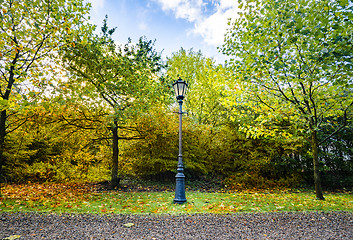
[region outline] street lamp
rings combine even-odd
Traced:
[[[182,116],[183,112],[182,111],[182,107],[183,99],[184,99],[188,84],[179,77],[179,78],[174,84],[173,82],[173,86],[179,105],[179,150],[178,161],[176,179],[176,186],[174,203],[178,203],[181,204],[186,202],[187,201],[185,195],[185,176],[183,172],[182,148]]]

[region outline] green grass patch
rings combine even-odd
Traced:
[[[202,213],[227,213],[250,212],[276,212],[299,211],[353,211],[353,195],[346,193],[325,193],[325,201],[316,200],[314,194],[310,192],[288,193],[290,192],[268,193],[247,192],[233,193],[213,193],[190,191],[186,191],[187,203],[179,205],[173,203],[174,196],[174,192],[169,191],[159,192],[132,192],[108,191],[106,192],[86,192],[76,195],[69,192],[62,192],[62,197],[55,195],[48,194],[44,197],[40,195],[32,196],[17,194],[4,194],[4,198],[0,198],[0,212],[25,212],[29,211],[44,212],[67,213],[87,213],[102,214],[106,213],[125,214],[179,214]]]

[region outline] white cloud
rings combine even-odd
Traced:
[[[222,44],[224,39],[224,35],[226,32],[228,26],[227,24],[229,18],[233,18],[237,16],[238,5],[236,0],[212,0],[210,3],[210,0],[153,0],[160,4],[163,11],[169,11],[173,12],[176,18],[182,18],[194,23],[194,28],[189,30],[188,34],[193,34],[200,35],[204,40],[206,44],[214,46],[218,46]],[[213,10],[206,14],[205,10],[209,8]]]
[[[176,18],[182,18],[187,20],[190,22],[194,22],[198,20],[198,19],[202,17],[202,9],[203,1],[201,0],[153,0],[161,4],[163,12],[164,11],[172,11],[175,15]]]
[[[195,22],[194,28],[192,29],[191,33],[201,35],[205,42],[210,45],[217,46],[221,45],[224,40],[224,36],[227,30],[229,18],[234,18],[237,14],[237,5],[234,0],[219,0],[216,6],[216,11],[208,17],[205,17]]]
[[[92,10],[95,12],[97,12],[102,9],[103,9],[105,4],[105,0],[89,0],[87,1],[91,2],[92,6]]]

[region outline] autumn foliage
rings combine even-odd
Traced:
[[[84,19],[90,7],[79,0],[59,0],[41,6],[50,17],[32,12],[39,6],[31,6],[31,1],[25,1],[28,7],[16,1],[7,1],[1,9],[0,35],[7,38],[0,40],[0,94],[0,182],[20,184],[33,183],[27,188],[23,185],[8,185],[4,193],[14,198],[18,189],[18,197],[36,200],[42,196],[63,197],[61,190],[69,186],[75,191],[67,190],[68,197],[79,198],[90,190],[89,184],[75,186],[75,182],[92,182],[111,181],[116,189],[121,178],[149,180],[174,181],[178,151],[178,125],[177,106],[170,84],[180,76],[190,84],[184,103],[185,114],[183,118],[183,157],[187,181],[198,181],[214,184],[232,190],[293,188],[311,186],[320,180],[324,188],[349,188],[353,187],[352,88],[352,15],[345,1],[322,1],[319,8],[311,1],[313,12],[322,14],[318,18],[294,0],[282,5],[277,1],[262,1],[267,7],[247,1],[243,8],[253,12],[231,23],[222,52],[232,57],[227,64],[219,64],[199,51],[180,49],[164,61],[154,47],[154,41],[141,37],[136,44],[130,39],[124,44],[115,43],[112,36],[116,28],[108,29],[106,17],[99,33]],[[35,183],[47,183],[45,189]],[[324,22],[321,30],[316,26]],[[303,19],[310,24],[303,26]],[[274,18],[278,24],[273,28]]]

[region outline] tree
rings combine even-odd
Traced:
[[[201,124],[207,124],[215,126],[220,124],[222,121],[225,109],[222,105],[221,101],[224,83],[224,82],[228,75],[225,68],[221,65],[216,65],[213,59],[205,57],[200,51],[196,52],[191,49],[187,51],[181,48],[178,52],[173,53],[167,62],[167,72],[166,74],[168,79],[174,79],[180,77],[189,83],[189,89],[188,89],[186,105],[188,113],[190,113],[197,122]]]
[[[105,125],[110,129],[112,138],[112,151],[113,149],[111,183],[112,187],[118,186],[120,181],[118,169],[119,163],[119,140],[124,139],[132,139],[139,138],[138,134],[134,134],[135,126],[130,126],[126,123],[137,114],[143,111],[159,99],[163,97],[163,89],[159,78],[156,73],[161,70],[162,65],[160,55],[153,48],[155,42],[140,38],[138,44],[133,44],[130,39],[127,44],[120,46],[115,44],[111,37],[115,30],[107,28],[107,16],[103,23],[102,31],[101,35],[91,35],[87,42],[77,41],[74,46],[69,46],[62,52],[64,63],[69,73],[69,79],[66,84],[70,85],[72,90],[72,94],[77,95],[78,99],[84,100],[93,108],[99,108],[103,107],[107,112],[108,117],[106,119]],[[127,135],[119,135],[119,129],[124,129]]]
[[[222,50],[224,54],[234,57],[229,64],[237,74],[237,79],[242,82],[249,94],[248,97],[260,107],[265,108],[278,115],[282,112],[291,112],[292,118],[296,120],[301,132],[305,135],[310,143],[313,161],[316,198],[323,200],[319,168],[318,148],[322,143],[343,129],[352,118],[353,66],[352,62],[353,54],[353,23],[352,4],[347,1],[325,0],[321,1],[309,0],[246,0],[240,4],[241,12],[237,18],[231,22]],[[340,118],[339,124],[335,125],[331,132],[319,139],[318,134],[327,118]],[[255,126],[256,130],[261,126]]]
[[[89,5],[84,5],[81,0],[63,0],[53,1],[47,0],[43,1],[37,0],[5,0],[1,2],[0,11],[0,109],[0,180],[2,177],[2,167],[6,161],[3,152],[5,142],[5,138],[8,133],[16,129],[16,127],[9,129],[8,116],[14,112],[20,110],[26,105],[36,100],[38,91],[49,81],[49,74],[47,66],[56,50],[66,44],[71,44],[78,32],[83,35],[87,30],[90,30],[90,26],[84,24],[86,15],[89,9]]]

